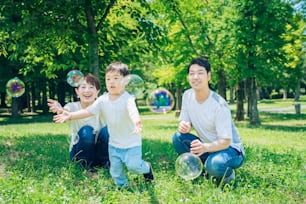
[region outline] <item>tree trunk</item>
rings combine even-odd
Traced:
[[[100,76],[99,60],[98,45],[98,37],[97,30],[93,13],[92,8],[92,4],[91,0],[86,0],[86,6],[85,8],[86,16],[88,31],[89,51],[89,62],[90,72],[92,72],[95,76],[99,78]]]
[[[66,89],[62,87],[65,87],[66,85],[65,81],[60,80],[58,83],[57,87],[57,91],[58,101],[63,107],[65,104],[65,93]]]
[[[19,117],[18,108],[19,110],[18,105],[18,98],[12,97],[12,105],[11,109],[12,107],[12,112],[11,116],[14,118],[18,118]]]
[[[233,104],[235,100],[235,95],[234,97],[235,94],[234,87],[230,87],[230,99],[229,103],[232,104]]]
[[[237,91],[237,105],[236,118],[234,118],[238,121],[243,121],[244,119],[244,81],[240,81],[238,84]]]
[[[35,82],[32,82],[31,85],[31,97],[32,95],[31,100],[32,108],[32,112],[35,112],[36,110],[35,101],[36,97],[35,92]]]
[[[176,103],[175,110],[176,108],[175,112],[175,116],[177,117],[179,116],[182,104],[182,88],[180,87],[176,89]]]
[[[294,102],[295,112],[297,114],[301,114],[301,104],[299,103],[300,93],[301,84],[301,80],[299,80],[297,84],[297,86],[295,90]]]
[[[246,113],[247,117],[251,118],[250,117],[251,107],[251,101],[250,99],[251,95],[250,97],[251,91],[250,85],[251,83],[250,78],[247,78],[245,81],[245,93],[247,104],[247,115]]]
[[[250,87],[250,91],[248,95],[248,103],[250,108],[249,119],[251,125],[260,125],[259,112],[258,113],[257,102],[257,92],[256,79],[257,78],[253,77],[248,81],[250,82],[249,87]]]
[[[288,93],[286,89],[284,89],[283,96],[283,100],[287,99],[289,97],[287,95]]]
[[[42,94],[42,106],[43,114],[47,114],[49,109],[47,103],[47,83],[45,83],[45,80],[43,84],[42,82],[42,87],[43,85],[42,89],[43,93]]]
[[[5,101],[6,94],[4,93],[6,92],[1,92],[1,97],[0,101],[1,101],[0,107],[5,108],[7,107],[7,105]]]
[[[226,101],[226,79],[224,71],[224,69],[220,68],[217,73],[219,78],[218,85],[218,92]]]

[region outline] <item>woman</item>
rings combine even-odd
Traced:
[[[89,170],[94,170],[94,167],[101,167],[108,168],[109,166],[108,145],[109,135],[102,116],[98,114],[84,119],[75,120],[67,121],[71,132],[70,134],[71,138],[70,143],[70,159],[79,163],[85,168]],[[71,102],[65,105],[64,108],[56,101],[48,98],[48,106],[52,112],[61,113],[64,109],[73,112],[84,109],[93,104],[98,96],[101,86],[98,78],[91,74],[84,75],[84,80],[80,86],[74,89],[80,101],[75,102]]]

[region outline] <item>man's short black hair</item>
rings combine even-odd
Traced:
[[[188,66],[188,70],[187,70],[189,74],[190,65],[191,66],[193,65],[196,64],[200,66],[205,68],[208,74],[211,70],[210,65],[207,59],[201,58],[196,58],[194,59],[190,62]]]

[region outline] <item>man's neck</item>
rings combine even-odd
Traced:
[[[204,90],[200,90],[196,91],[195,89],[195,96],[198,103],[202,103],[206,101],[208,98],[210,94],[210,89],[202,89]]]

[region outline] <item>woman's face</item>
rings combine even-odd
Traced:
[[[75,90],[79,98],[81,103],[90,104],[91,104],[95,101],[98,96],[100,90],[97,90],[97,89],[94,85],[87,83],[86,78],[81,85],[77,88]]]

